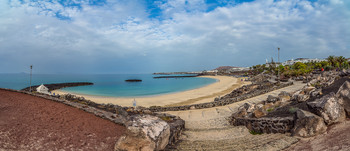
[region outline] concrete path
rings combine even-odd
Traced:
[[[274,134],[252,135],[249,132],[245,127],[239,126],[231,126],[228,121],[229,116],[236,112],[240,106],[247,102],[252,103],[257,103],[267,99],[268,95],[277,96],[281,91],[292,92],[300,89],[306,85],[300,82],[295,82],[294,85],[290,86],[242,101],[224,106],[216,107],[205,109],[201,109],[182,111],[168,111],[167,113],[178,116],[185,120],[185,131],[181,142],[178,146],[178,150],[249,150],[254,150],[258,149],[269,150],[279,150],[289,146],[289,145],[298,141],[296,138],[290,137],[286,134]],[[271,143],[276,144],[271,146]],[[270,146],[266,144],[267,142]]]

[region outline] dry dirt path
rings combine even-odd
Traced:
[[[186,129],[180,143],[179,143],[176,150],[278,150],[283,149],[298,141],[298,139],[291,137],[287,134],[274,134],[252,135],[249,132],[245,127],[239,126],[231,126],[228,121],[229,116],[236,111],[239,107],[245,103],[257,103],[267,99],[268,95],[272,95],[277,96],[282,91],[293,92],[302,88],[306,84],[299,82],[295,82],[294,85],[290,86],[242,101],[235,103],[229,105],[205,109],[181,111],[170,111],[165,113],[167,113],[178,116],[185,120],[185,127]]]

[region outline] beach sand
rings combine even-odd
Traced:
[[[222,96],[243,85],[244,84],[249,84],[249,82],[243,82],[237,78],[226,76],[202,76],[204,77],[217,79],[217,82],[214,83],[207,86],[191,90],[180,92],[168,94],[160,95],[145,97],[135,97],[138,106],[148,107],[153,106],[167,106],[184,105],[200,103],[215,101],[214,100],[215,97]],[[82,96],[87,99],[93,101],[97,103],[106,103],[104,104],[110,103],[119,105],[124,106],[131,106],[134,99],[134,97],[130,98],[116,97],[109,97],[88,95],[84,95],[80,94],[70,93],[78,96]],[[60,90],[56,90],[52,93],[61,94],[65,94],[69,92],[67,92]]]

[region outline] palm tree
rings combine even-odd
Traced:
[[[335,56],[332,55],[328,57],[327,60],[330,64],[332,66],[334,66],[336,62]]]
[[[342,64],[342,63],[347,61],[345,57],[341,56],[335,58],[338,63],[341,64]]]

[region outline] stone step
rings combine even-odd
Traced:
[[[277,150],[281,150],[288,147],[292,144],[296,143],[299,139],[287,136],[289,134],[264,134],[262,135],[248,135],[244,137],[240,137],[232,139],[214,140],[207,140],[187,141],[185,140],[180,142],[177,146],[176,149],[168,149],[171,150],[189,150],[187,151],[193,150],[200,151],[198,150],[215,151],[220,150],[220,151],[247,150],[267,150],[272,151]]]
[[[185,122],[185,126],[186,130],[202,130],[219,129],[226,128],[231,125],[229,123],[228,117],[219,117],[215,118],[202,120],[188,120]]]
[[[183,132],[183,135],[182,140],[192,141],[201,140],[221,140],[234,138],[243,137],[250,134],[248,130],[245,126],[227,126],[227,127],[220,129],[200,130],[187,130]]]

